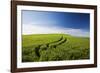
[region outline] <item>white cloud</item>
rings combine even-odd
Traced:
[[[41,26],[28,24],[23,24],[23,25],[22,29],[23,27],[22,34],[42,34],[55,33],[60,33],[69,34],[75,36],[79,36],[88,37],[89,36],[89,32],[86,31],[81,29],[65,28],[64,28],[53,26]]]

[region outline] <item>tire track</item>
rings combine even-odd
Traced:
[[[47,50],[50,47],[56,48],[58,45],[60,45],[64,43],[68,40],[62,36],[61,38],[58,40],[57,41],[51,42],[50,43],[44,44],[43,45],[39,45],[37,47],[35,47],[35,52],[38,57],[40,57],[40,52],[39,51],[43,45],[46,45],[46,47],[45,50]],[[52,44],[52,45],[51,44]],[[50,45],[51,45],[51,46]]]

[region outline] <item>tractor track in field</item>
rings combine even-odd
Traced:
[[[50,47],[56,48],[57,46],[62,44],[66,42],[68,40],[62,36],[59,40],[55,41],[45,44],[39,45],[36,47],[35,48],[35,52],[38,57],[40,57],[40,52],[39,51],[41,48],[41,46],[46,45],[45,51],[46,50]],[[58,44],[50,46],[51,44],[55,44],[56,43]]]

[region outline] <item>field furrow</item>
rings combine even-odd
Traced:
[[[65,38],[62,36],[59,40],[48,43],[47,44],[39,45],[36,47],[35,48],[35,52],[38,57],[40,57],[40,55],[39,50],[42,49],[46,50],[51,47],[52,49],[52,47],[55,48],[59,45],[64,44],[62,43],[66,42],[66,38]]]

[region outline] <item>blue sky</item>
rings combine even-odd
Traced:
[[[36,34],[41,33],[41,34],[44,33],[64,33],[68,34],[66,33],[73,35],[85,36],[89,36],[89,32],[90,28],[89,29],[90,25],[90,15],[87,13],[79,13],[63,12],[57,12],[39,11],[27,10],[29,11],[23,10],[22,13],[22,18],[23,30],[23,34],[34,34],[38,33]]]

